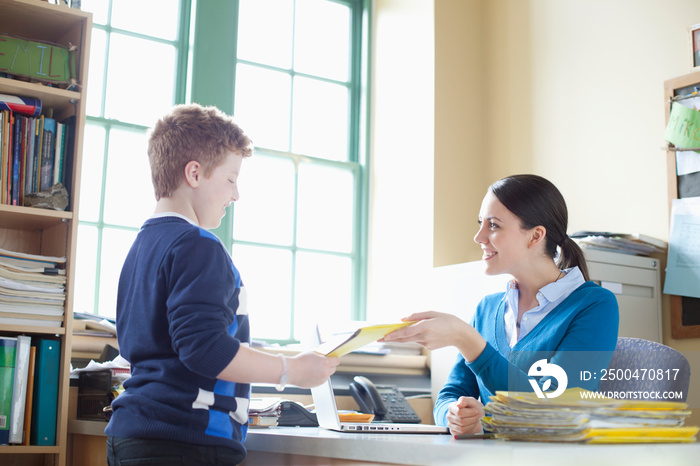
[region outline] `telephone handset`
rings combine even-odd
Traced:
[[[402,423],[419,423],[422,421],[397,387],[392,385],[374,385],[367,377],[355,376],[354,382],[350,383],[349,388],[353,397],[358,404],[361,412],[369,414],[375,414],[375,421]]]

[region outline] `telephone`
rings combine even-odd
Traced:
[[[392,385],[374,385],[367,377],[355,376],[353,382],[349,384],[349,389],[353,397],[358,404],[361,412],[375,415],[375,421],[402,423],[421,423],[420,418],[397,387]]]

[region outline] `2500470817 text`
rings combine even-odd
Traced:
[[[608,368],[600,370],[600,377],[598,377],[598,372],[585,371],[580,371],[580,376],[582,381],[599,379],[600,380],[641,380],[676,380],[680,369],[675,368],[673,369],[621,369]]]

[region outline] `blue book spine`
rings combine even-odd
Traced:
[[[44,118],[44,130],[41,153],[40,174],[40,183],[39,190],[41,191],[49,189],[52,185],[53,177],[53,170],[55,151],[56,119],[48,118]]]
[[[56,438],[57,406],[60,357],[60,341],[49,339],[39,339],[37,343],[34,385],[34,395],[30,436],[31,445],[48,446],[56,445]]]
[[[20,177],[21,173],[20,168],[20,157],[21,121],[21,117],[16,115],[13,119],[13,137],[12,169],[11,198],[11,205],[19,205],[20,187]]]
[[[13,386],[15,367],[17,339],[12,337],[0,337],[0,445],[9,445],[10,426]]]

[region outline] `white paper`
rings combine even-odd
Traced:
[[[672,205],[669,250],[664,290],[666,294],[700,298],[700,197],[674,199]]]
[[[700,171],[700,153],[693,151],[678,151],[676,154],[676,164],[677,176],[680,176]],[[693,97],[679,101],[678,103],[686,107],[692,108],[697,110],[700,109],[700,97]]]

